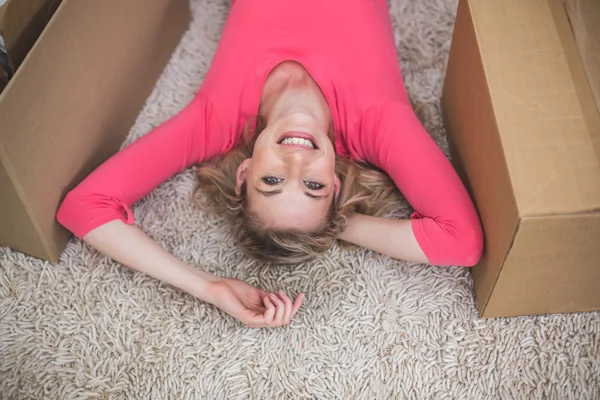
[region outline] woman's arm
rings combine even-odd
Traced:
[[[116,261],[182,290],[204,301],[214,305],[250,327],[275,327],[289,324],[301,306],[304,295],[300,293],[293,302],[282,290],[275,294],[269,293],[237,280],[217,277],[194,268],[179,260],[151,239],[136,226],[128,225],[119,220],[115,220],[98,227],[85,235],[84,241]]]
[[[429,263],[429,261],[418,244],[412,229],[412,224],[410,220],[393,220],[359,214],[355,213],[349,217],[346,229],[339,237],[341,239],[350,243],[373,250],[393,258],[420,263]]]
[[[135,270],[141,272],[182,290],[204,301],[208,301],[207,296],[211,282],[214,282],[217,278],[207,273],[194,268],[176,258],[162,247],[151,239],[140,229],[134,225],[128,225],[120,220],[114,220],[95,229],[84,236],[83,240],[104,254],[108,255],[114,260]]]
[[[361,230],[360,237],[365,234],[362,229],[374,229],[382,243],[368,239],[372,249],[379,248],[394,257],[425,260],[413,249],[415,239],[426,260],[435,265],[474,266],[481,258],[483,247],[483,234],[476,210],[463,184],[449,161],[419,122],[409,104],[395,102],[373,108],[365,115],[363,127],[355,147],[360,150],[357,156],[380,168],[389,174],[415,211],[410,221],[402,222],[366,222],[362,219],[352,228],[356,231]]]

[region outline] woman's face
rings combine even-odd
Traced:
[[[256,141],[252,158],[247,159],[238,167],[236,190],[240,194],[242,184],[246,182],[246,194],[251,212],[255,213],[265,227],[284,230],[298,230],[308,232],[318,229],[327,215],[329,208],[339,192],[339,181],[335,173],[335,150],[326,130],[315,123],[312,119],[297,113],[271,123],[261,132]]]

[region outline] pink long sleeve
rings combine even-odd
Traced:
[[[134,223],[131,206],[171,176],[194,164],[210,158],[224,151],[231,146],[231,138],[222,133],[217,119],[208,100],[201,95],[197,95],[184,109],[167,121],[110,158],[94,171],[74,189],[68,193],[57,213],[57,220],[79,238],[83,238],[88,232],[110,221],[119,219],[130,224]]]
[[[412,219],[413,232],[420,246],[431,263],[438,265],[449,265],[472,266],[478,262],[482,254],[483,246],[483,233],[476,210],[463,184],[447,158],[427,133],[409,105],[398,102],[374,108],[366,116],[362,126],[368,126],[370,131],[361,133],[361,145],[365,158],[371,163],[386,171],[415,210]]]

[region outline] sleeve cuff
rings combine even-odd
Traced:
[[[422,216],[419,213],[415,212],[411,215],[411,224],[414,235],[417,241],[423,252],[431,264],[436,264],[439,262],[439,258],[435,252],[426,234],[425,233],[423,225],[424,221]]]
[[[127,224],[131,225],[135,223],[134,215],[130,207],[119,200],[115,198],[101,199],[74,199],[69,196],[67,196],[59,209],[57,216],[58,222],[70,231],[81,240],[88,233],[98,227],[114,220],[121,220]]]

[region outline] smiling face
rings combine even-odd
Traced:
[[[236,191],[240,194],[242,185],[246,183],[246,194],[250,210],[267,228],[308,232],[317,230],[323,223],[339,189],[339,181],[335,173],[335,151],[326,131],[311,119],[299,114],[292,114],[269,125],[261,132],[256,141],[252,157],[242,162],[237,171]]]

